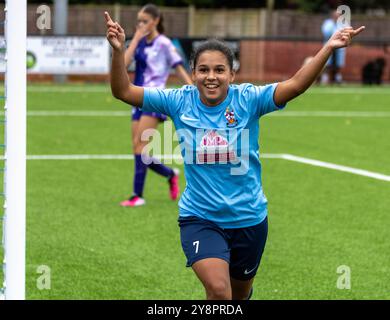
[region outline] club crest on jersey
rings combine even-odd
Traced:
[[[229,106],[228,106],[225,111],[225,117],[227,121],[227,127],[235,127],[238,123],[235,117],[234,109],[230,111]]]
[[[197,154],[197,162],[200,164],[216,164],[214,163],[224,164],[236,161],[236,153],[229,146],[227,139],[215,130],[208,130],[202,138],[200,142],[200,148]]]

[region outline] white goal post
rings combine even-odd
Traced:
[[[27,23],[27,0],[7,0],[5,7],[5,44],[6,48],[5,95],[5,152],[4,157],[5,161],[4,184],[4,232],[5,296],[5,300],[25,300],[25,277],[26,235],[26,81],[26,45]]]

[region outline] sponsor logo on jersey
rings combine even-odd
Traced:
[[[200,144],[200,148],[197,154],[197,164],[225,164],[230,163],[236,161],[236,154],[233,149],[230,148],[227,139],[215,130],[208,130],[201,140]]]

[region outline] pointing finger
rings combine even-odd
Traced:
[[[361,26],[361,27],[355,30],[354,29],[352,35],[355,36],[360,33],[365,29],[365,26]]]
[[[113,22],[108,12],[106,11],[105,10],[104,14],[106,22]]]

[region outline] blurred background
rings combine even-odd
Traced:
[[[323,42],[321,30],[322,23],[330,16],[330,12],[342,4],[351,7],[351,23],[354,27],[365,25],[366,29],[346,52],[346,64],[342,71],[344,82],[363,82],[363,69],[380,77],[379,82],[388,82],[390,78],[390,55],[388,47],[390,40],[390,2],[383,0],[353,0],[349,1],[329,0],[251,0],[247,1],[197,0],[163,0],[155,1],[121,0],[114,1],[96,0],[87,1],[67,0],[46,1],[47,11],[40,0],[32,0],[28,2],[29,67],[29,81],[50,81],[54,79],[65,81],[92,81],[103,82],[108,80],[109,62],[109,48],[107,43],[102,39],[105,35],[104,10],[110,11],[112,17],[122,25],[130,39],[134,30],[137,12],[141,6],[149,2],[159,5],[163,14],[166,33],[173,41],[187,62],[192,49],[199,41],[211,37],[217,37],[227,40],[234,50],[239,68],[237,76],[237,82],[250,81],[259,83],[283,80],[289,77],[304,63],[305,59],[314,55],[320,48]],[[51,21],[42,20],[44,14],[49,14]],[[4,4],[0,4],[0,14],[3,15]],[[53,74],[64,74],[55,78]],[[177,82],[173,76],[170,82]]]

